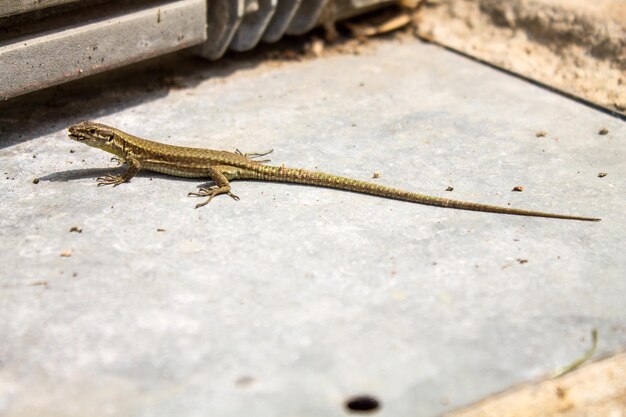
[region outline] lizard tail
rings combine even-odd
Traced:
[[[402,190],[367,182],[315,171],[265,165],[257,165],[239,171],[239,178],[259,180],[304,184],[349,191],[426,205],[476,211],[525,216],[585,221],[597,221],[601,219],[587,217],[549,213],[482,204],[431,196]]]

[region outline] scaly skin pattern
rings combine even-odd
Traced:
[[[197,148],[182,147],[164,144],[139,138],[103,124],[91,122],[83,122],[69,127],[69,135],[72,139],[114,154],[117,160],[128,164],[128,170],[122,175],[109,175],[98,178],[98,185],[110,185],[115,186],[131,180],[141,168],[174,176],[194,178],[210,178],[216,184],[189,195],[209,197],[204,202],[197,204],[196,208],[206,205],[215,195],[226,194],[238,201],[239,197],[231,193],[230,180],[247,179],[305,184],[344,190],[421,204],[467,210],[526,216],[586,221],[597,221],[601,219],[586,217],[548,213],[481,204],[425,195],[325,173],[275,166],[266,165],[261,161],[255,159],[268,153],[245,154]]]

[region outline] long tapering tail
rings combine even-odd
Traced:
[[[320,172],[258,164],[253,167],[247,167],[239,172],[239,178],[292,183],[306,184],[355,192],[427,205],[460,209],[514,215],[585,221],[599,221],[599,218],[594,218],[578,216],[557,214],[503,207],[430,196],[402,190],[367,182]]]

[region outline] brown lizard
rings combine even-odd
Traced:
[[[240,179],[286,182],[313,185],[344,190],[428,205],[468,210],[516,215],[587,221],[600,221],[596,218],[557,214],[487,205],[425,195],[325,173],[277,166],[264,165],[264,161],[253,160],[270,152],[247,154],[197,148],[173,146],[139,138],[103,124],[91,122],[83,122],[69,127],[69,135],[72,139],[114,154],[118,161],[127,163],[129,167],[123,175],[107,175],[97,179],[99,185],[118,185],[131,180],[141,168],[180,177],[199,178],[209,178],[215,182],[214,186],[200,188],[199,192],[192,192],[187,195],[209,197],[204,201],[197,204],[196,208],[206,205],[214,197],[220,194],[226,194],[236,200],[240,200],[231,190],[229,181]]]

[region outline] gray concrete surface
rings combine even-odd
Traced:
[[[0,414],[7,416],[343,416],[346,397],[366,393],[381,400],[380,416],[435,416],[527,380],[537,379],[576,359],[588,348],[590,330],[599,329],[598,357],[626,347],[625,223],[626,129],[619,120],[439,48],[414,41],[382,41],[354,55],[338,55],[300,62],[263,62],[253,57],[222,60],[211,65],[191,60],[174,75],[174,87],[149,87],[150,70],[131,81],[97,81],[24,98],[0,106],[0,263]],[[599,216],[603,222],[589,223],[515,217],[429,207],[313,187],[253,182],[234,183],[240,202],[224,197],[197,211],[186,194],[202,182],[145,173],[117,188],[96,188],[94,177],[109,171],[109,155],[67,140],[64,127],[82,119],[94,119],[148,138],[181,145],[252,151],[273,148],[272,161],[365,179],[380,171],[378,182],[436,195],[525,208]],[[510,191],[521,184],[524,192]]]

